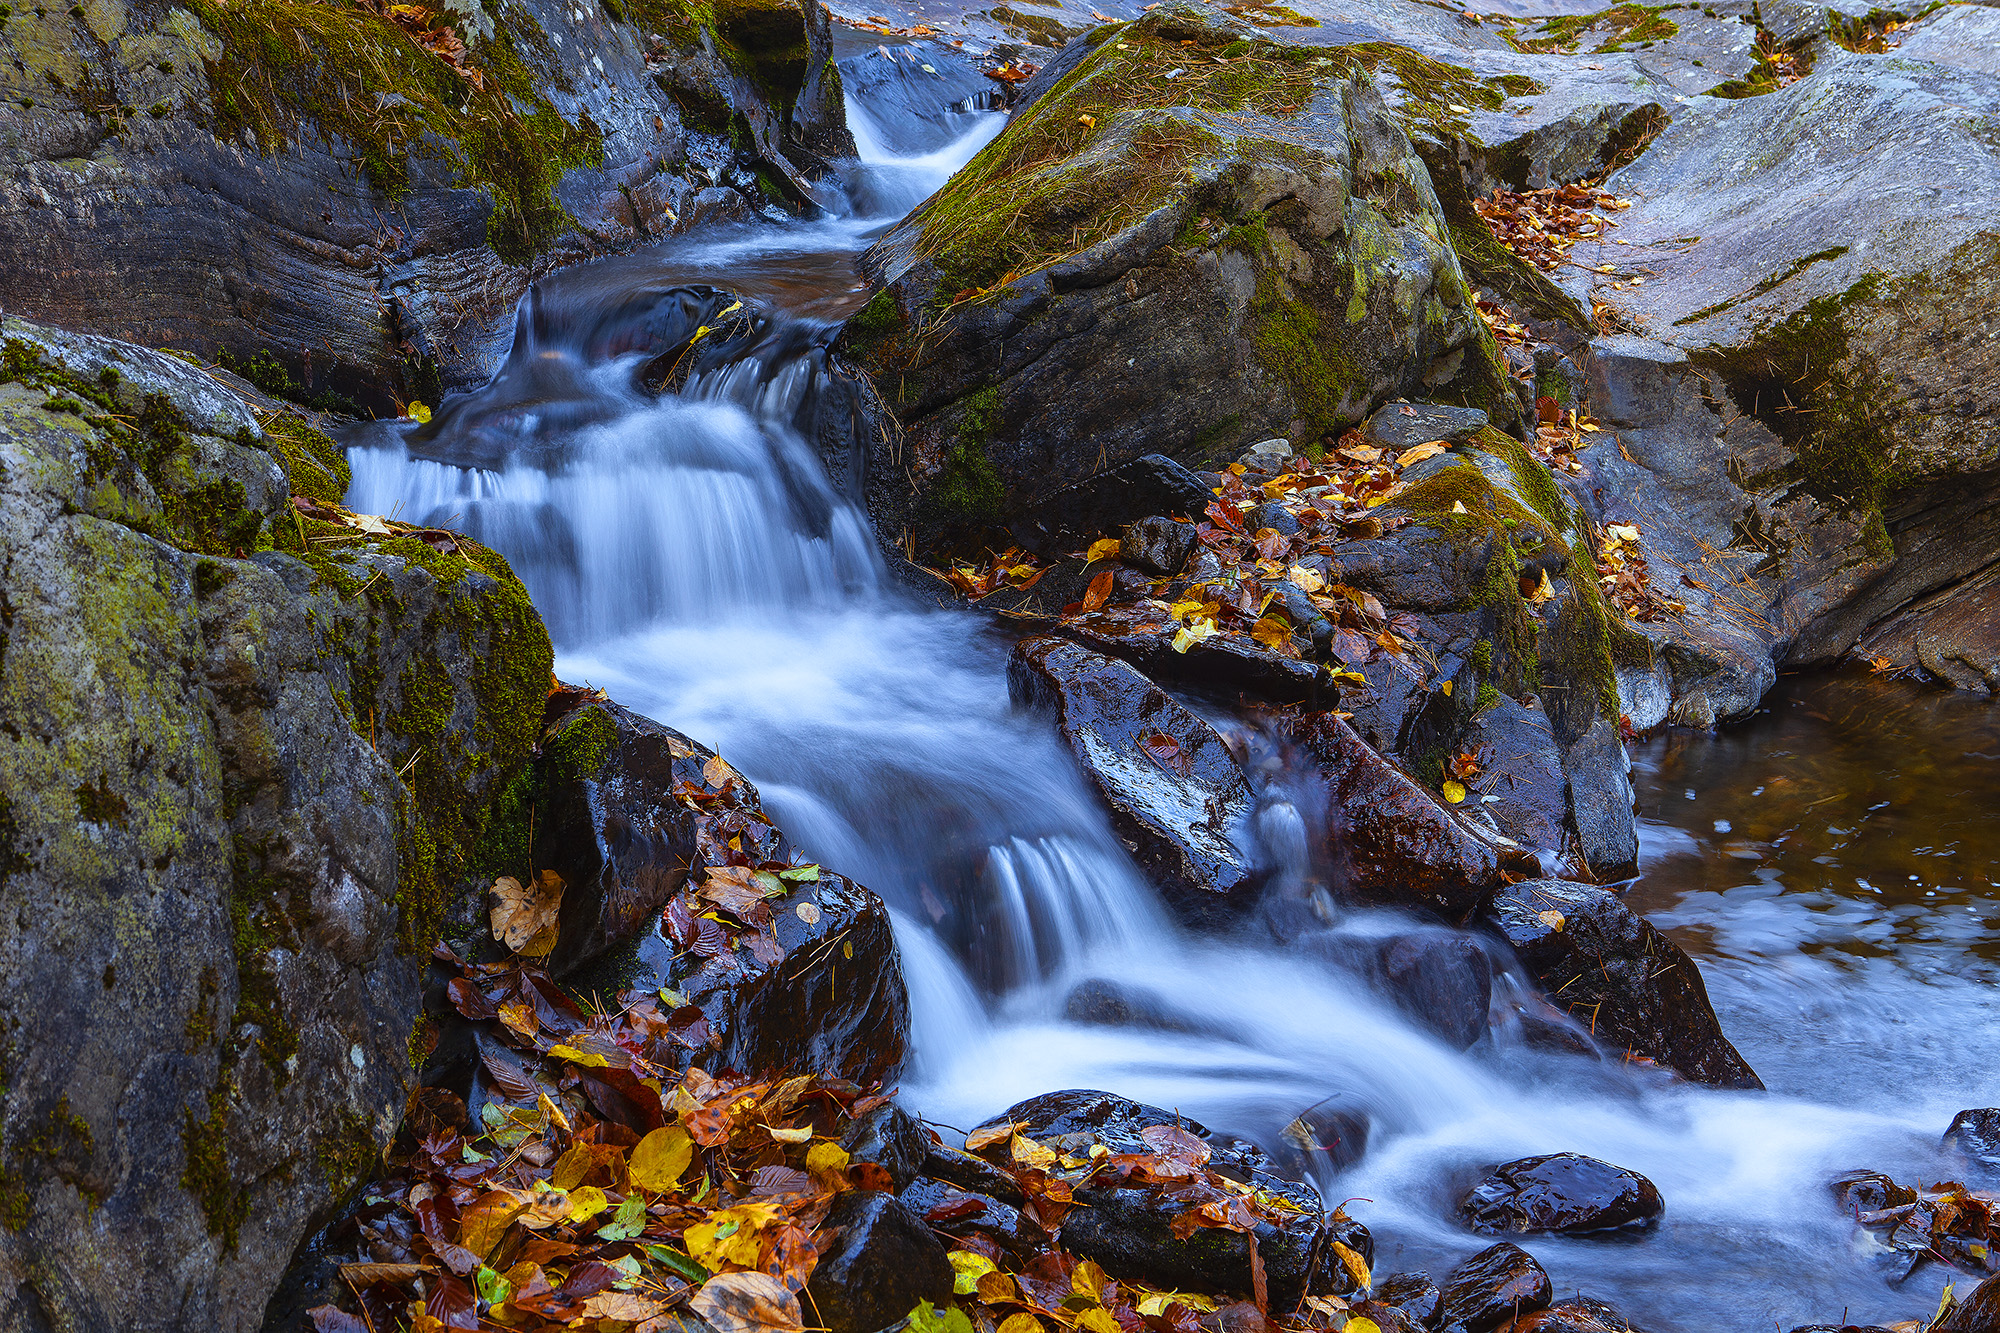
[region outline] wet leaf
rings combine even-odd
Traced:
[[[665,1303],[633,1293],[608,1290],[589,1297],[582,1305],[580,1316],[586,1319],[615,1320],[638,1323],[654,1317],[667,1309]]]
[[[1463,802],[1468,794],[1465,785],[1454,779],[1446,779],[1441,786],[1442,794],[1448,802],[1455,805]]]
[[[1115,571],[1106,569],[1093,578],[1082,601],[1082,610],[1087,613],[1098,611],[1106,604],[1113,590],[1115,579]]]
[[[1101,1306],[1094,1306],[1083,1311],[1077,1316],[1075,1327],[1088,1333],[1125,1333],[1113,1314]]]
[[[960,1295],[970,1295],[978,1291],[980,1277],[997,1272],[997,1265],[986,1256],[965,1250],[955,1250],[946,1255],[954,1272],[954,1293]]]
[[[1399,455],[1396,460],[1398,467],[1407,467],[1419,461],[1446,453],[1450,445],[1443,441],[1430,441],[1415,446]]]
[[[1008,1316],[999,1323],[996,1333],[1045,1333],[1044,1325],[1034,1315],[1024,1312],[1019,1312]]]
[[[1561,932],[1565,927],[1566,919],[1561,912],[1551,909],[1538,912],[1536,917],[1555,932]]]
[[[741,1204],[712,1214],[706,1221],[687,1228],[684,1238],[690,1258],[712,1271],[728,1266],[753,1268],[757,1266],[762,1250],[761,1232],[784,1219],[783,1204],[771,1202]]]
[[[651,1131],[633,1148],[629,1163],[630,1178],[636,1186],[654,1193],[665,1193],[675,1189],[691,1163],[694,1147],[693,1140],[683,1128],[669,1126]]]
[[[711,789],[720,790],[732,782],[741,782],[740,775],[725,761],[718,755],[713,755],[702,766],[702,777],[705,784]]]
[[[779,1142],[794,1144],[809,1142],[814,1135],[809,1125],[790,1128],[771,1127],[768,1131],[773,1139]]]
[[[1317,571],[1302,565],[1294,565],[1289,568],[1286,576],[1289,582],[1309,594],[1322,591],[1326,584]]]
[[[525,885],[511,876],[498,878],[491,887],[495,900],[489,914],[492,936],[512,952],[534,954],[531,945],[540,943],[540,936],[549,935],[548,947],[539,951],[544,955],[554,946],[553,931],[557,921],[564,887],[561,877],[554,870],[544,869],[532,885]]]
[[[432,420],[432,410],[422,402],[412,400],[406,407],[404,415],[408,418],[427,425]],[[408,8],[404,6],[398,6],[394,8]]]
[[[1358,1252],[1338,1241],[1332,1241],[1332,1246],[1335,1254],[1350,1275],[1358,1289],[1365,1291],[1373,1284],[1367,1262]]]
[[[802,1333],[803,1325],[798,1298],[779,1279],[758,1271],[720,1274],[707,1280],[689,1301],[689,1308],[716,1328],[718,1333]]]
[[[594,1186],[586,1186],[571,1191],[568,1196],[569,1204],[567,1219],[572,1222],[583,1222],[596,1215],[611,1205],[602,1190]]]
[[[908,1317],[908,1327],[911,1333],[974,1333],[972,1323],[965,1311],[954,1305],[948,1305],[943,1310],[934,1309],[929,1301],[921,1301]]]
[[[1254,640],[1267,648],[1281,650],[1289,648],[1291,641],[1291,629],[1288,623],[1274,616],[1265,616],[1256,621],[1250,629]]]
[[[1055,1164],[1057,1156],[1054,1150],[1046,1147],[1034,1140],[1016,1133],[1010,1140],[1010,1155],[1015,1162],[1024,1167],[1046,1170]]]
[[[1203,1166],[1210,1160],[1212,1150],[1208,1143],[1184,1128],[1172,1125],[1155,1125],[1142,1129],[1140,1136],[1160,1157],[1198,1167]]]
[[[815,862],[778,871],[778,878],[791,883],[818,882],[821,877],[821,868]]]
[[[609,1242],[633,1239],[645,1230],[647,1217],[643,1198],[636,1193],[625,1198],[615,1211],[611,1222],[597,1229],[596,1234],[598,1239]]]
[[[1092,563],[1117,556],[1121,549],[1121,542],[1115,538],[1103,538],[1091,544],[1087,553],[1087,561]]]

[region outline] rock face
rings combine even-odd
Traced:
[[[1486,1232],[1552,1232],[1572,1234],[1607,1230],[1655,1221],[1664,1208],[1657,1188],[1642,1175],[1572,1152],[1523,1159],[1500,1166],[1461,1200],[1460,1210],[1475,1230]]]
[[[1184,920],[1221,923],[1241,917],[1266,876],[1244,844],[1255,803],[1250,788],[1220,734],[1126,663],[1058,638],[1038,638],[1019,642],[1009,663],[1009,691],[1017,704],[1054,713],[1066,741],[1103,796],[1115,828],[1140,865]]]
[[[1531,880],[1503,888],[1486,912],[1486,921],[1506,939],[1541,986],[1589,1030],[1601,1046],[1659,1063],[1691,1080],[1716,1086],[1762,1088],[1760,1080],[1722,1033],[1697,967],[1681,948],[1605,890],[1565,881]]]
[[[1246,1142],[1215,1137],[1204,1127],[1174,1113],[1101,1092],[1072,1090],[1047,1094],[1016,1105],[987,1123],[1015,1122],[1019,1133],[1065,1152],[1086,1153],[1092,1143],[1102,1144],[1114,1154],[1153,1151],[1140,1132],[1152,1126],[1177,1126],[1209,1144],[1209,1168],[1261,1187],[1301,1210],[1283,1225],[1265,1221],[1256,1226],[1257,1248],[1267,1275],[1271,1310],[1292,1311],[1305,1294],[1345,1289],[1344,1269],[1330,1247],[1336,1239],[1366,1259],[1373,1253],[1366,1231],[1348,1222],[1336,1237],[1313,1186],[1276,1176],[1263,1152]],[[1137,1188],[1079,1188],[1074,1191],[1079,1206],[1064,1220],[1060,1241],[1073,1253],[1098,1260],[1109,1272],[1129,1273],[1164,1285],[1248,1293],[1251,1288],[1249,1252],[1244,1237],[1236,1232],[1201,1227],[1183,1241],[1172,1234],[1172,1221],[1185,1205]]]
[[[0,684],[5,988],[0,991],[9,1087],[0,1160],[0,1303],[10,1324],[98,1329],[253,1328],[294,1245],[371,1167],[396,1125],[407,1089],[419,965],[449,896],[484,862],[495,798],[527,761],[549,679],[549,640],[504,559],[470,543],[376,533],[303,516],[291,499],[338,500],[347,467],[332,443],[293,413],[257,411],[218,379],[147,349],[7,321],[0,391],[0,594],[9,612]]]
[[[1232,458],[1245,443],[1280,434],[1306,442],[1360,420],[1379,403],[1403,394],[1472,402],[1511,421],[1517,406],[1496,349],[1473,308],[1424,166],[1368,76],[1388,53],[1372,48],[1286,48],[1193,5],[1170,3],[1074,52],[1074,68],[946,186],[863,258],[887,288],[846,330],[840,348],[867,372],[901,429],[870,464],[868,496],[879,529],[891,538],[910,527],[926,550],[942,530],[985,527],[1014,517],[1047,492],[1155,451],[1183,461]],[[1227,74],[1165,77],[1241,42]]]
[[[868,1084],[893,1076],[905,1055],[909,1023],[908,1001],[887,909],[870,890],[822,866],[797,883],[765,876],[782,890],[763,904],[768,921],[753,931],[729,938],[699,915],[733,899],[715,886],[740,863],[792,865],[804,860],[763,813],[754,787],[699,743],[607,700],[593,700],[556,717],[548,728],[533,790],[534,866],[555,869],[565,881],[558,942],[550,960],[579,985],[596,979],[642,990],[673,989],[703,1013],[710,1034],[707,1067],[745,1072],[812,1072]],[[705,878],[690,879],[690,867],[705,867]]]
[[[271,392],[377,410],[485,374],[526,283],[550,263],[632,246],[674,229],[720,181],[749,213],[770,195],[796,201],[820,154],[848,147],[822,9],[780,0],[738,0],[702,13],[658,0],[581,8],[548,0],[460,0],[421,20],[382,15],[366,7],[272,1],[173,7],[148,0],[102,0],[84,14],[20,7],[0,30],[0,152],[8,170],[0,189],[0,306],[51,322],[228,359]]]

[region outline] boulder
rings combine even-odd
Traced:
[[[1512,1326],[1514,1333],[1642,1333],[1614,1307],[1590,1297],[1580,1295],[1572,1299],[1557,1303],[1543,1310],[1521,1317]]]
[[[528,761],[549,680],[549,639],[504,559],[468,541],[387,524],[368,532],[337,517],[347,469],[340,451],[305,419],[156,351],[6,320],[0,373],[0,601],[8,610],[0,705],[0,901],[9,934],[0,966],[8,1093],[0,1126],[0,1257],[11,1321],[103,1330],[254,1329],[293,1248],[375,1169],[408,1094],[421,965],[445,904],[485,859],[497,799]]]
[[[1694,961],[1677,945],[1606,890],[1566,881],[1530,880],[1501,889],[1483,919],[1511,945],[1525,967],[1549,995],[1583,1025],[1602,1046],[1667,1067],[1693,1081],[1721,1087],[1762,1088],[1761,1081],[1723,1034]]]
[[[1393,1001],[1456,1050],[1466,1050],[1487,1034],[1494,968],[1486,950],[1475,940],[1461,934],[1434,929],[1402,935],[1382,942],[1378,952],[1380,975]]]
[[[1100,1026],[1116,1026],[1191,1033],[1214,1032],[1211,1027],[1173,1009],[1154,992],[1135,986],[1099,979],[1089,979],[1076,985],[1065,998],[1063,1015],[1068,1021]]]
[[[1311,757],[1326,785],[1328,856],[1340,869],[1346,890],[1367,902],[1427,910],[1456,925],[1478,912],[1501,878],[1494,850],[1467,830],[1431,795],[1362,741],[1344,720],[1330,713],[1306,713],[1285,721],[1286,738]]]
[[[1196,543],[1196,531],[1193,523],[1154,516],[1135,521],[1126,528],[1121,538],[1120,559],[1147,572],[1170,577],[1183,571]]]
[[[1009,690],[1016,704],[1052,713],[1066,742],[1102,795],[1117,832],[1144,871],[1183,919],[1199,924],[1224,924],[1245,912],[1267,875],[1249,849],[1247,823],[1255,808],[1255,798],[1221,735],[1126,663],[1057,638],[1033,638],[1018,642],[1009,665]]]
[[[0,306],[38,319],[215,357],[273,393],[352,412],[395,413],[402,401],[483,378],[505,344],[516,298],[549,262],[620,250],[664,235],[702,211],[696,197],[717,182],[760,213],[803,208],[808,180],[826,154],[850,150],[836,81],[826,80],[831,29],[817,4],[744,0],[698,25],[663,3],[579,7],[548,0],[441,6],[418,17],[363,6],[201,5],[172,14],[122,0],[103,0],[83,19],[63,9],[17,8],[5,31],[14,50],[36,52],[0,108],[10,171],[0,186]]]
[[[1152,453],[1206,466],[1233,459],[1245,444],[1280,434],[1301,445],[1359,422],[1380,403],[1405,395],[1474,403],[1508,422],[1519,412],[1499,354],[1473,307],[1424,166],[1369,75],[1391,54],[1369,46],[1289,48],[1216,11],[1173,0],[1130,24],[1094,31],[1067,76],[1015,117],[992,146],[862,257],[863,269],[887,286],[836,347],[868,373],[897,429],[871,443],[870,506],[885,533],[911,528],[919,549],[1020,516],[1050,493]],[[1239,42],[1228,79],[1179,75]]]
[[[1361,433],[1369,443],[1398,454],[1422,444],[1435,441],[1453,443],[1471,440],[1489,425],[1488,414],[1476,408],[1454,407],[1427,403],[1396,402],[1379,409],[1361,426]]]
[[[1486,1333],[1514,1319],[1550,1307],[1554,1290],[1548,1275],[1529,1253],[1508,1242],[1501,1242],[1479,1252],[1453,1270],[1441,1284],[1439,1321],[1444,1333]]]
[[[905,1206],[935,1231],[959,1238],[981,1237],[1014,1255],[1017,1261],[1025,1263],[1049,1241],[1042,1228],[1011,1205],[989,1195],[967,1191],[951,1183],[920,1176],[898,1195]]]
[[[1642,1175],[1575,1152],[1524,1158],[1498,1167],[1462,1199],[1458,1209],[1474,1230],[1490,1234],[1502,1232],[1579,1234],[1654,1223],[1664,1208],[1657,1188]]]
[[[1160,454],[1149,454],[1056,491],[1035,503],[1011,526],[1014,537],[1024,548],[1046,556],[1088,546],[1094,537],[1114,532],[1148,515],[1162,514],[1173,518],[1200,518],[1213,496],[1210,490],[1184,465]]]
[[[854,1120],[842,1137],[842,1147],[848,1152],[851,1163],[877,1163],[887,1172],[899,1193],[918,1176],[931,1146],[931,1135],[918,1120],[891,1101]]]
[[[797,866],[805,860],[763,813],[755,788],[705,746],[610,701],[578,691],[552,709],[530,797],[535,866],[555,871],[565,883],[552,969],[585,989],[672,989],[705,1015],[714,1068],[823,1074],[868,1084],[893,1076],[907,1052],[908,1001],[887,907],[867,888],[823,866],[806,878],[783,882],[766,870],[764,921],[739,934],[704,928],[701,915],[729,898],[712,887],[748,859],[755,865]],[[690,790],[707,797],[690,803],[681,799]],[[690,867],[705,868],[703,879],[690,880]]]
[[[1982,1176],[2000,1177],[2000,1108],[1984,1108],[1961,1111],[1955,1116],[1942,1139],[1942,1146],[1965,1162],[1966,1166]]]
[[[1206,1169],[1265,1190],[1300,1210],[1282,1223],[1260,1220],[1255,1232],[1273,1313],[1293,1311],[1305,1295],[1350,1289],[1351,1280],[1331,1245],[1337,1240],[1367,1260],[1373,1251],[1365,1229],[1342,1218],[1331,1223],[1313,1186],[1273,1174],[1271,1161],[1254,1144],[1218,1136],[1184,1116],[1103,1092],[1073,1090],[1051,1093],[1017,1104],[985,1124],[1015,1123],[1020,1134],[1070,1154],[1086,1154],[1092,1144],[1101,1144],[1113,1154],[1154,1152],[1140,1132],[1154,1126],[1175,1126],[1204,1141],[1211,1153]],[[1202,1227],[1183,1241],[1172,1234],[1172,1221],[1186,1205],[1147,1189],[1084,1187],[1073,1190],[1078,1206],[1064,1219],[1059,1240],[1068,1251],[1098,1261],[1109,1272],[1130,1275],[1171,1288],[1249,1293],[1252,1287],[1248,1246],[1241,1232]]]
[[[1396,1273],[1381,1279],[1374,1285],[1373,1294],[1378,1303],[1399,1308],[1414,1322],[1427,1328],[1435,1325],[1441,1312],[1442,1294],[1438,1285],[1424,1273]]]
[[[899,1322],[922,1301],[941,1305],[951,1297],[955,1278],[944,1249],[918,1214],[887,1193],[857,1190],[841,1194],[819,1231],[819,1258],[805,1289],[818,1319],[832,1333],[875,1333]]]
[[[1986,1278],[1968,1295],[1958,1300],[1944,1317],[1931,1326],[1935,1333],[2000,1333],[2000,1276]]]

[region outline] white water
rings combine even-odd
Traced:
[[[1531,1153],[1579,1150],[1647,1173],[1668,1200],[1665,1224],[1639,1241],[1528,1241],[1564,1294],[1582,1287],[1654,1329],[1787,1327],[1848,1314],[1856,1323],[1928,1313],[1943,1277],[1933,1272],[1895,1293],[1876,1278],[1826,1195],[1825,1179],[1857,1164],[1934,1175],[1930,1147],[1958,1102],[1916,1089],[1890,1111],[1849,1111],[1788,1096],[1708,1092],[1492,1040],[1462,1055],[1413,1026],[1358,977],[1250,928],[1239,940],[1198,939],[1180,933],[1126,855],[1047,722],[1009,706],[1003,642],[974,614],[917,610],[890,591],[861,514],[832,491],[809,447],[789,426],[814,374],[811,359],[772,351],[654,403],[629,387],[630,365],[575,366],[565,382],[584,414],[547,406],[510,416],[514,457],[484,471],[413,457],[392,437],[353,450],[355,509],[458,524],[507,553],[558,638],[559,675],[588,682],[714,746],[757,782],[773,815],[805,850],[876,888],[895,910],[915,1028],[904,1098],[938,1123],[966,1127],[1023,1097],[1063,1087],[1104,1087],[1267,1142],[1300,1110],[1336,1092],[1359,1099],[1375,1119],[1366,1161],[1322,1188],[1376,1231],[1379,1274],[1419,1266],[1436,1275],[1487,1243],[1451,1221],[1451,1202],[1484,1166]],[[551,280],[543,295],[560,328],[564,298],[580,306],[622,281],[730,281],[805,257],[822,276],[991,137],[998,115],[959,116],[949,144],[913,151],[859,103],[850,112],[865,160],[851,211],[801,228],[748,230]],[[1063,1018],[1064,997],[1082,979],[1109,979],[1153,994],[1181,1017],[1180,1032],[1086,1025]],[[1340,923],[1350,936],[1406,929],[1391,913],[1367,913]],[[1260,827],[1298,855],[1280,790]],[[515,355],[568,355],[558,339]]]

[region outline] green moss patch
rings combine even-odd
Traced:
[[[1561,16],[1548,20],[1525,35],[1509,33],[1509,39],[1518,51],[1534,53],[1575,53],[1588,35],[1601,35],[1602,40],[1591,51],[1600,54],[1644,47],[1678,34],[1678,24],[1663,12],[1674,7],[1627,4],[1589,14]]]

